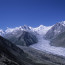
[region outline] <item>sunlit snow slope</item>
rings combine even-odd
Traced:
[[[47,32],[52,26],[48,26],[40,25],[39,27],[33,28],[32,29],[32,30],[37,32],[37,33],[41,35],[45,35]]]

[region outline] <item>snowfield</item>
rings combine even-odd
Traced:
[[[31,47],[38,50],[43,51],[54,54],[62,56],[65,56],[65,48],[52,46],[48,43],[50,43],[50,41],[44,39],[42,35],[41,37],[39,34],[38,39],[39,40],[38,43],[34,44],[29,47]]]

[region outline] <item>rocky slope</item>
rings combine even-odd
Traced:
[[[2,36],[9,40],[13,43],[15,43],[17,45],[28,46],[32,44],[34,44],[38,42],[37,38],[35,34],[35,32],[31,31],[31,29],[27,26],[22,26],[18,27],[11,29],[8,28],[5,32],[6,33]]]
[[[64,57],[62,57],[55,55],[44,52],[38,50],[28,47],[24,46],[26,47],[23,46],[19,48],[19,45],[18,47],[9,41],[0,36],[0,65],[65,65],[65,61],[64,63],[65,59]],[[21,48],[21,49],[20,50],[20,48]]]
[[[32,33],[25,31],[20,31],[22,32],[19,31],[15,34],[10,33],[12,34],[6,34],[5,37],[7,39],[11,41],[11,42],[16,44],[17,45],[28,46],[34,44],[38,42],[37,37]]]
[[[22,62],[23,60],[21,59],[26,56],[26,54],[24,54],[23,50],[20,49],[20,48],[19,48],[7,40],[0,36],[0,55],[4,55],[1,57],[4,58],[3,61],[5,62],[6,65],[6,59],[8,61],[10,60],[14,62],[16,62],[21,65],[23,64],[24,65],[24,63]],[[10,59],[8,60],[8,59]],[[5,59],[5,60],[4,59]]]
[[[31,58],[34,59],[35,62],[37,62],[37,65],[40,65],[38,64],[43,65],[65,65],[65,57],[60,56],[49,53],[44,51],[45,52],[43,52],[39,50],[34,49],[34,48],[29,47],[17,46],[24,50],[24,52],[25,52],[33,57]]]
[[[65,37],[64,39],[65,35],[65,21],[61,22],[60,22],[56,24],[46,33],[45,38],[49,40],[50,40],[50,45],[53,46],[61,47],[65,47]]]
[[[51,40],[50,44],[53,46],[61,47],[65,47],[65,32],[62,33],[58,35],[58,36]]]
[[[61,33],[65,31],[65,21],[57,23],[54,25],[53,26],[49,31],[48,29],[48,31],[45,36],[46,36],[46,39],[50,39],[50,40],[54,38]]]
[[[48,27],[41,25],[39,27],[35,28],[33,28],[29,26],[22,26],[14,28],[9,28],[6,30],[5,30],[4,34],[1,35],[10,41],[16,44],[17,45],[28,46],[34,44],[38,42],[38,40],[37,36],[40,35],[45,35],[47,31],[52,27],[50,26]]]

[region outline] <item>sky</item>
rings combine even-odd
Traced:
[[[36,27],[42,24],[42,25],[49,26],[50,26],[57,23],[58,22],[65,21],[65,0],[0,0],[0,29],[3,28],[1,29],[6,29],[6,27],[12,27],[10,28],[21,26],[26,25],[34,27]]]

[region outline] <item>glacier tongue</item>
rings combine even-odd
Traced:
[[[42,35],[41,37],[39,34],[38,39],[39,39],[38,43],[31,45],[30,47],[34,48],[38,50],[39,50],[50,53],[58,55],[65,56],[65,48],[52,46],[48,43],[50,43],[50,41],[44,39]]]

